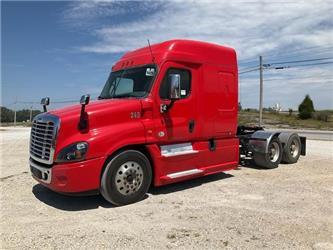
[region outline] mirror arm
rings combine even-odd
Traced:
[[[79,127],[80,130],[84,130],[87,126],[87,121],[85,115],[85,105],[82,105],[81,108],[80,116]]]
[[[80,120],[78,126],[79,130],[85,130],[88,126],[88,116],[86,112],[85,111],[85,107],[88,103],[89,104],[90,99],[90,95],[83,95],[80,100],[81,108],[80,116]]]
[[[175,102],[175,100],[171,100],[170,104],[168,106],[168,110],[172,108]]]
[[[173,98],[169,104],[161,104],[160,108],[160,112],[163,113],[167,113],[173,106],[175,102],[175,101]]]
[[[47,110],[46,105],[43,105],[43,111],[44,113],[48,111]]]

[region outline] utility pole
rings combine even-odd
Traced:
[[[14,112],[14,127],[16,127],[16,110],[17,106],[16,108],[17,100],[17,96],[15,99]]]
[[[16,108],[15,106],[14,113],[14,127],[16,127]]]
[[[32,120],[32,112],[33,106],[31,103],[30,112],[30,117],[29,121],[31,124]]]
[[[263,126],[262,125],[262,119],[263,103],[263,63],[262,56],[259,56],[259,64],[260,80],[260,90],[259,99],[260,97],[259,104],[259,127]]]

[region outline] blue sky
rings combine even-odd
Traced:
[[[2,105],[13,107],[16,99],[22,103],[15,104],[17,108],[30,107],[29,102],[38,102],[42,96],[50,96],[52,101],[65,102],[71,100],[78,100],[82,94],[90,93],[96,97],[104,84],[113,63],[125,52],[146,45],[147,37],[153,43],[175,38],[195,39],[227,45],[235,48],[238,54],[240,71],[244,71],[248,68],[257,67],[259,54],[264,56],[264,63],[288,62],[277,66],[295,66],[281,70],[265,70],[264,106],[272,106],[279,102],[284,109],[296,108],[306,93],[310,94],[317,109],[333,108],[333,90],[332,59],[322,59],[333,57],[333,27],[332,20],[333,6],[332,1],[276,1],[272,3],[268,1],[203,1],[103,1],[79,1],[71,2],[43,1],[1,2],[2,61],[1,65]],[[244,107],[258,107],[258,71],[240,74],[240,98]],[[321,59],[317,61],[297,63],[291,61],[308,59]],[[59,103],[50,107],[55,108],[67,104]],[[324,62],[329,64],[304,65]]]
[[[50,96],[52,100],[56,100],[60,101],[77,99],[83,94],[89,92],[96,92],[95,88],[99,90],[104,83],[106,78],[110,71],[112,63],[121,55],[118,53],[106,54],[84,53],[75,48],[87,43],[93,42],[93,37],[82,30],[77,30],[70,27],[62,20],[62,14],[66,9],[69,3],[65,2],[4,2],[2,6],[2,90],[3,104],[6,105],[13,103],[17,97],[19,101],[37,101],[44,96]]]

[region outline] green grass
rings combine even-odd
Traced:
[[[310,129],[333,130],[333,120],[326,122],[314,119],[310,119],[302,120],[295,115],[288,116],[290,115],[283,113],[284,114],[279,113],[265,112],[263,114],[263,126],[282,128],[292,128],[301,129],[299,128]],[[259,113],[252,111],[240,111],[238,117],[238,121],[239,125],[258,125],[259,117]]]

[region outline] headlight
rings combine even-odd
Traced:
[[[84,160],[88,149],[88,143],[84,142],[78,142],[70,145],[61,150],[57,157],[56,162],[70,162]]]

